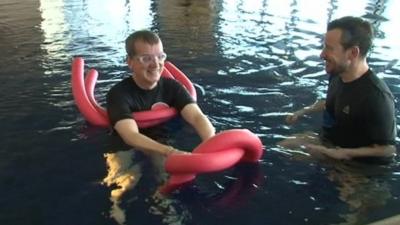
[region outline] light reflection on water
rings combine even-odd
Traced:
[[[297,128],[283,124],[284,116],[293,110],[324,97],[327,83],[323,63],[319,58],[323,34],[329,20],[346,15],[364,16],[376,26],[378,33],[370,60],[371,66],[387,81],[397,100],[400,94],[398,53],[400,49],[397,28],[400,18],[396,15],[400,2],[394,0],[382,1],[362,0],[314,1],[308,0],[294,1],[210,0],[200,1],[118,0],[114,1],[42,0],[35,2],[5,0],[0,3],[1,54],[0,89],[2,94],[0,112],[3,130],[0,134],[3,146],[0,152],[0,191],[9,193],[0,207],[0,224],[15,224],[21,211],[35,219],[32,224],[101,224],[118,222],[132,224],[140,220],[144,223],[189,224],[256,224],[265,222],[271,224],[331,224],[342,222],[349,224],[368,222],[398,213],[399,184],[398,172],[384,173],[374,177],[345,169],[337,165],[321,165],[308,161],[304,155],[279,148],[274,144],[291,133],[314,129],[319,123],[319,117],[308,117]],[[70,91],[70,69],[72,56],[84,56],[87,68],[96,68],[99,72],[99,81],[96,87],[96,97],[100,103],[104,103],[104,95],[110,86],[126,75],[124,39],[132,30],[148,28],[159,32],[170,60],[186,73],[195,84],[199,94],[199,104],[218,130],[246,127],[261,137],[266,153],[259,170],[265,179],[261,182],[249,181],[250,186],[237,182],[242,175],[227,170],[221,174],[202,177],[195,189],[169,199],[150,198],[158,185],[157,178],[150,176],[155,170],[145,160],[131,163],[130,175],[136,178],[122,192],[118,192],[118,182],[111,182],[112,162],[105,163],[113,156],[108,151],[117,147],[109,143],[111,138],[108,131],[88,126],[76,110]],[[168,137],[160,136],[169,143],[189,150],[198,143],[193,131],[177,121],[167,125]],[[216,207],[228,203],[233,206],[238,197],[234,192],[249,193],[237,209]],[[39,215],[51,214],[54,218],[51,222]],[[51,204],[61,200],[64,204]],[[254,171],[246,176],[251,179]],[[1,206],[8,206],[4,212]],[[115,212],[114,220],[109,218]]]

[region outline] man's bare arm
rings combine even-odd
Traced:
[[[174,153],[184,153],[184,152],[176,149],[171,146],[160,143],[140,133],[136,122],[132,119],[124,119],[117,122],[114,127],[115,129],[124,141],[127,144],[144,152],[150,153],[151,152],[158,153],[164,155],[168,155]]]

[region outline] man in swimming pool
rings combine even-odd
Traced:
[[[209,120],[203,113],[199,107],[183,86],[173,79],[168,79],[161,77],[161,73],[164,67],[164,62],[167,56],[164,52],[162,43],[158,35],[148,30],[141,30],[131,34],[125,41],[125,46],[127,54],[127,62],[128,66],[132,72],[132,76],[124,79],[111,88],[107,95],[107,109],[111,124],[126,144],[148,153],[152,152],[167,155],[174,153],[184,153],[184,151],[177,150],[171,146],[160,143],[141,133],[135,120],[132,116],[132,112],[147,110],[158,104],[167,105],[176,108],[185,121],[187,121],[197,132],[203,141],[209,138],[215,134],[215,129]]]
[[[320,142],[315,142],[318,138],[306,135],[300,135],[290,138],[279,143],[282,147],[303,147],[312,154],[321,154],[336,159],[356,159],[361,160],[379,158],[387,158],[395,155],[396,121],[395,116],[394,99],[392,94],[384,82],[377,77],[367,64],[366,56],[372,44],[373,34],[371,25],[360,18],[352,17],[343,17],[329,23],[325,36],[324,47],[320,55],[325,62],[325,69],[329,76],[329,84],[326,99],[318,101],[312,105],[301,109],[287,116],[286,120],[289,124],[293,124],[301,117],[309,113],[323,111],[323,118],[322,133],[319,138]]]

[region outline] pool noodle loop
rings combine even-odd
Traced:
[[[107,112],[103,107],[99,105],[95,99],[94,94],[95,85],[98,77],[98,72],[94,69],[90,69],[86,77],[84,75],[84,59],[80,57],[73,58],[72,69],[72,93],[76,104],[80,112],[83,116],[90,124],[103,127],[109,127],[110,125]],[[138,112],[133,112],[132,118],[133,117],[140,128],[145,128],[157,125],[167,121],[177,115],[179,113],[173,107],[165,107],[163,108],[159,108]],[[162,73],[162,76],[175,79],[183,85],[188,91],[195,101],[197,97],[195,88],[191,82],[182,71],[181,71],[170,62],[166,61],[164,65],[164,69]]]

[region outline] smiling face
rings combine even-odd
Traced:
[[[150,44],[145,42],[141,40],[137,40],[134,45],[135,51],[135,55],[127,57],[127,62],[129,67],[133,72],[134,75],[133,78],[138,86],[144,89],[150,90],[156,87],[157,83],[160,79],[161,73],[164,67],[164,60],[166,59],[161,56],[164,55],[163,46],[160,40],[157,44]]]
[[[341,39],[342,31],[339,29],[334,29],[327,32],[325,36],[325,40],[324,47],[320,55],[320,56],[325,62],[325,69],[328,74],[335,75],[339,75],[347,71],[351,63],[351,49],[345,49],[341,43]]]

